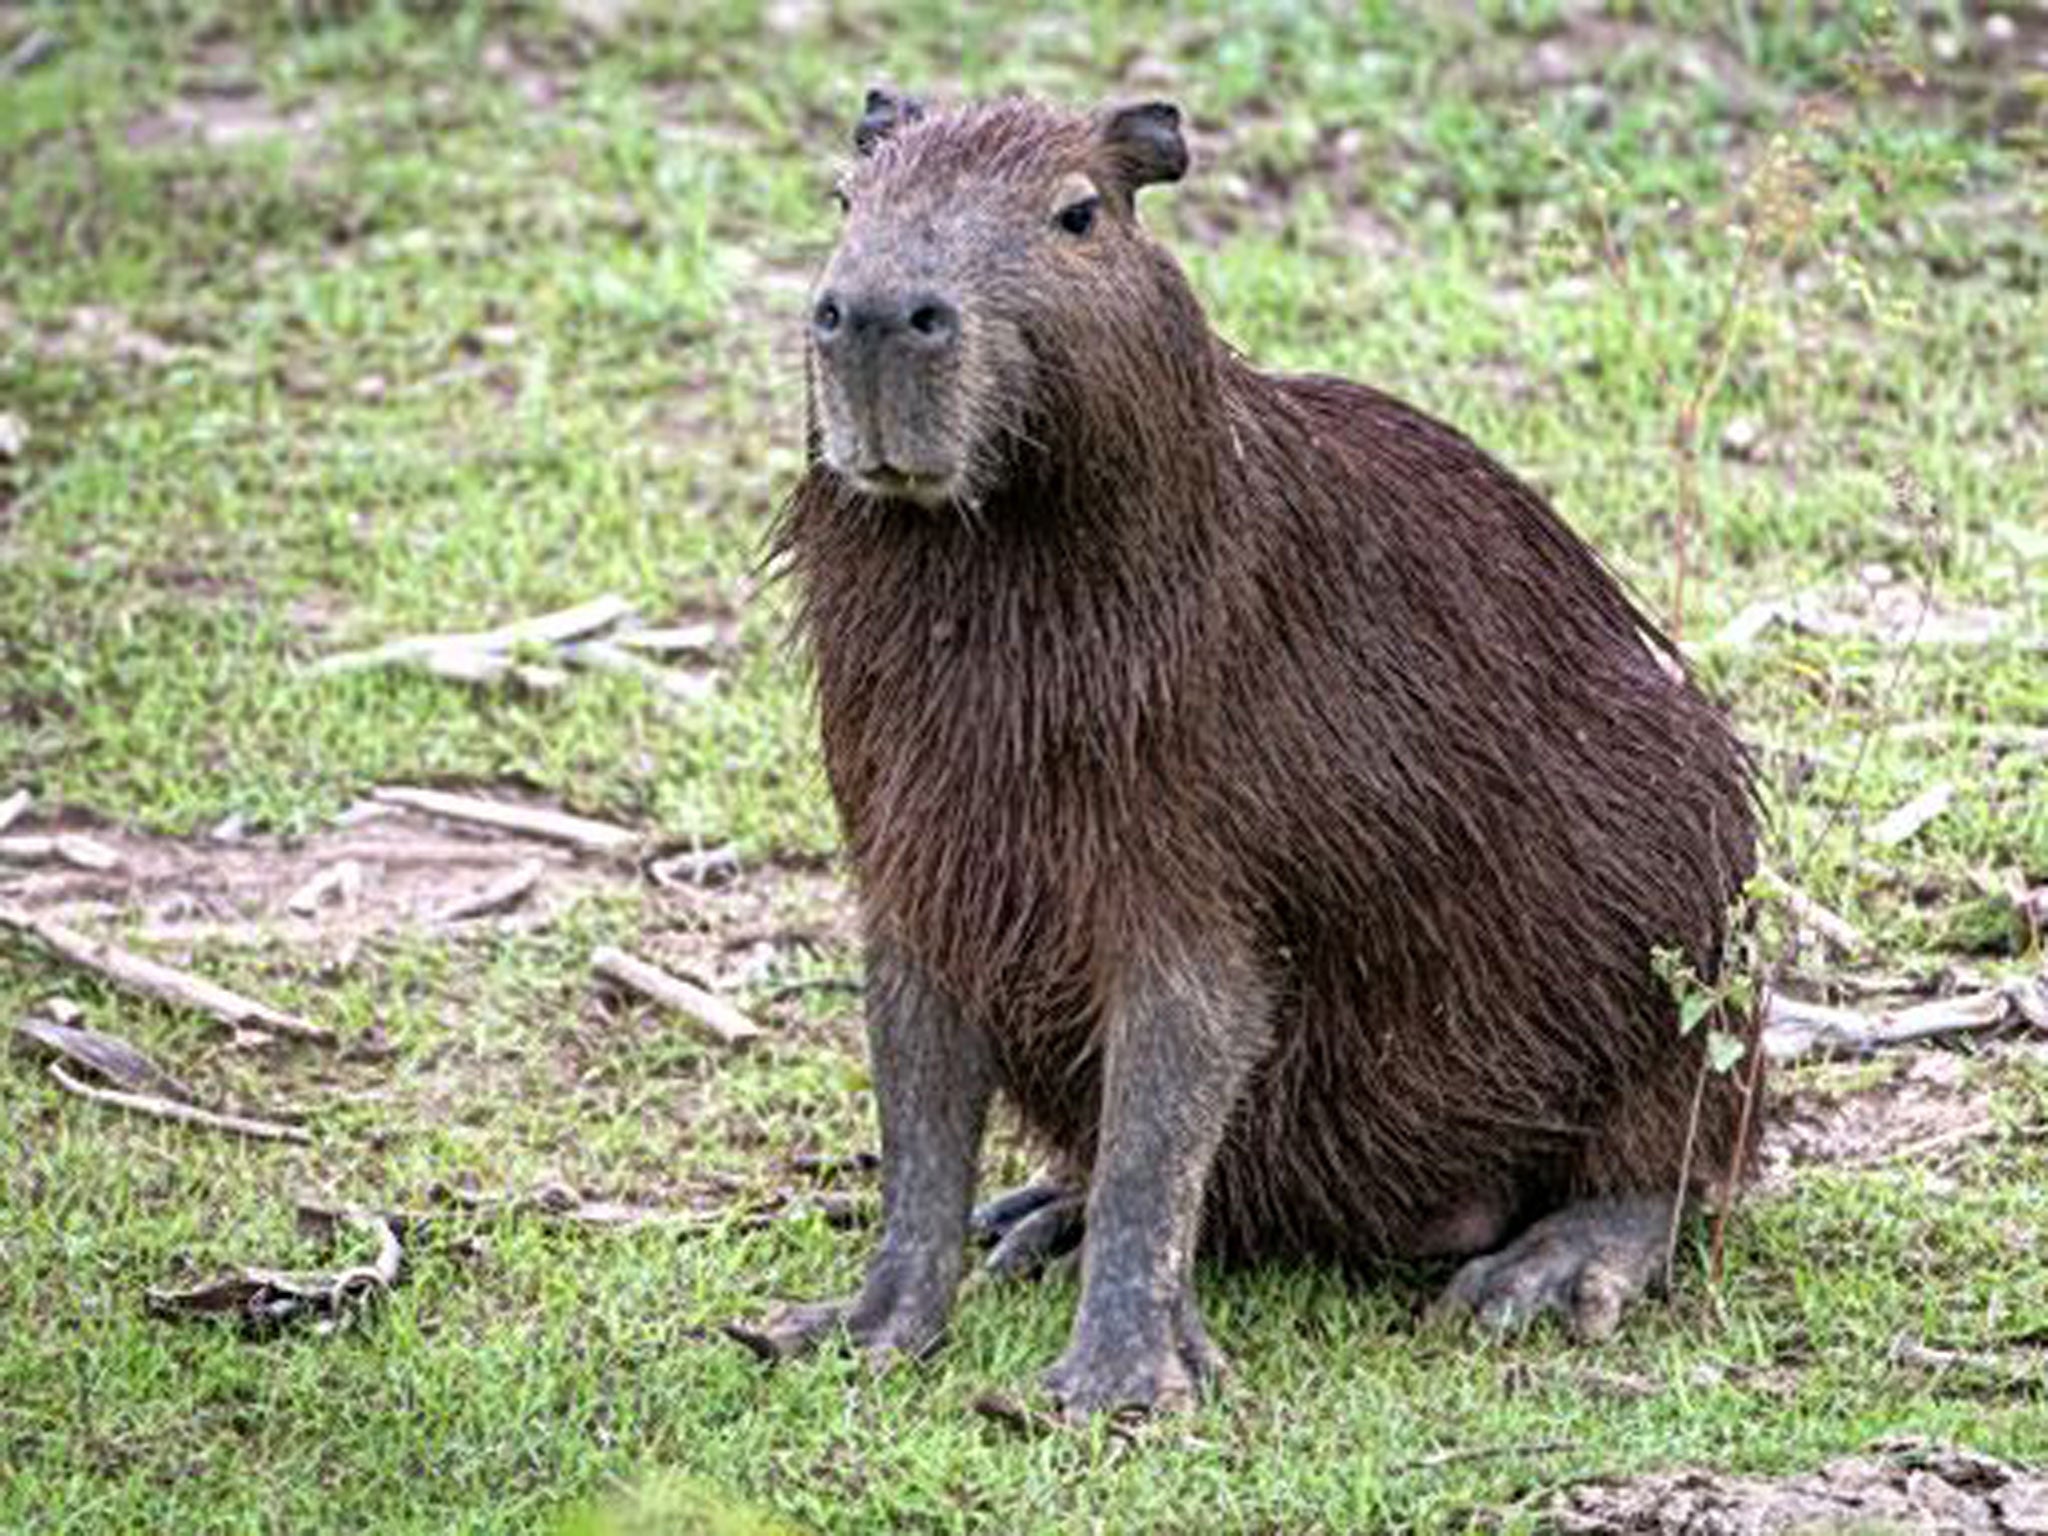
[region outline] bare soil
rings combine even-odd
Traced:
[[[119,865],[104,872],[52,863],[22,868],[0,863],[0,900],[87,928],[140,918],[128,937],[146,948],[178,951],[208,944],[286,947],[321,959],[347,953],[365,938],[436,928],[453,936],[482,925],[515,932],[545,927],[581,897],[650,887],[658,893],[647,939],[653,957],[719,986],[758,982],[776,953],[794,943],[825,950],[851,942],[851,911],[841,881],[815,864],[720,863],[703,882],[654,882],[636,862],[595,859],[538,839],[453,824],[391,808],[364,804],[334,827],[299,839],[221,833],[199,838],[160,837],[104,826],[73,814],[30,813],[12,831],[84,834],[117,855]],[[500,912],[450,922],[440,917],[445,908],[538,862],[541,876],[522,900]],[[307,910],[294,910],[291,901],[321,875],[353,863],[354,878]]]
[[[1998,1536],[2037,1536],[2048,1531],[2048,1475],[2016,1468],[1970,1451],[1914,1445],[1879,1447],[1873,1454],[1835,1460],[1817,1471],[1778,1478],[1743,1477],[1693,1471],[1582,1485],[1562,1494],[1550,1510],[1549,1529],[1574,1536],[1638,1533],[1643,1536],[1789,1536],[1793,1533],[1994,1533]]]

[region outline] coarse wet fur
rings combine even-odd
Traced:
[[[859,128],[842,238],[820,282],[810,344],[811,460],[778,529],[817,683],[825,761],[859,883],[870,962],[868,1018],[884,1156],[885,1232],[859,1297],[785,1312],[744,1337],[785,1354],[843,1327],[878,1355],[933,1346],[960,1282],[979,1144],[992,1096],[1003,1096],[1085,1196],[1081,1296],[1072,1342],[1048,1380],[1068,1411],[1184,1403],[1218,1366],[1191,1287],[1195,1252],[1260,1260],[1475,1255],[1444,1304],[1507,1324],[1551,1309],[1598,1333],[1652,1274],[1675,1197],[1728,1169],[1742,1116],[1739,1078],[1703,1071],[1701,1031],[1684,1037],[1651,953],[1671,946],[1712,979],[1755,842],[1748,764],[1725,719],[1599,561],[1536,493],[1453,429],[1361,383],[1260,372],[1213,334],[1179,266],[1136,222],[1135,192],[1186,167],[1177,112],[1158,102],[1082,116],[1020,98],[935,112],[877,91]],[[1023,1201],[1014,1220],[1071,1230],[1071,1208]]]

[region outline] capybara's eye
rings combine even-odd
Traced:
[[[1078,236],[1087,234],[1093,226],[1100,201],[1098,197],[1090,196],[1069,204],[1058,213],[1057,220],[1061,227],[1070,234]]]
[[[843,187],[836,184],[829,189],[829,195],[840,213],[844,214],[850,211],[851,202],[850,198]]]

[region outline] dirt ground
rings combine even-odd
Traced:
[[[1552,1527],[1566,1536],[1605,1536],[1639,1532],[1639,1536],[1791,1536],[1795,1533],[1994,1533],[1998,1536],[2031,1536],[2048,1531],[2048,1475],[2025,1471],[1964,1450],[1905,1444],[1831,1462],[1817,1471],[1780,1479],[1751,1478],[1693,1471],[1573,1488],[1551,1510]]]

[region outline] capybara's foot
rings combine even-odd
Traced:
[[[1134,1409],[1148,1413],[1176,1412],[1193,1406],[1203,1389],[1221,1377],[1228,1369],[1224,1354],[1212,1343],[1190,1294],[1176,1309],[1174,1324],[1165,1337],[1143,1341],[1124,1333],[1112,1338],[1082,1329],[1046,1375],[1045,1384],[1069,1420],[1078,1422],[1095,1413]]]
[[[992,1247],[982,1267],[987,1276],[1004,1279],[1039,1275],[1047,1266],[1077,1249],[1084,1231],[1085,1193],[1053,1181],[1037,1181],[998,1196],[978,1208],[971,1219],[971,1232]]]
[[[771,1363],[802,1355],[841,1335],[866,1352],[878,1367],[907,1359],[920,1359],[934,1351],[942,1337],[952,1298],[951,1283],[918,1284],[882,1267],[872,1274],[859,1297],[815,1303],[785,1305],[758,1323],[727,1323],[724,1333]]]
[[[722,1331],[766,1362],[774,1363],[809,1352],[842,1330],[853,1307],[852,1299],[808,1304],[785,1305],[757,1322],[723,1324]]]
[[[1507,1247],[1465,1263],[1430,1310],[1433,1318],[1468,1318],[1499,1333],[1517,1330],[1548,1314],[1563,1318],[1574,1337],[1586,1342],[1607,1337],[1617,1329],[1625,1306],[1649,1287],[1663,1261],[1673,1210],[1671,1196],[1648,1196],[1580,1203],[1538,1221]]]

